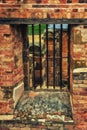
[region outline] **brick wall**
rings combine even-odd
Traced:
[[[15,26],[15,28],[10,26],[11,25],[0,25],[0,96],[1,94],[0,99],[0,114],[3,114],[8,113],[12,114],[14,109],[13,108],[15,103],[13,102],[15,102],[13,96],[14,90],[16,86],[17,88],[20,83],[23,87],[23,77],[24,77],[23,73],[23,69],[22,54],[22,43],[20,35],[19,35],[17,30]]]
[[[87,50],[87,40],[86,36],[87,28],[86,28],[82,25],[74,27],[73,26],[72,33],[72,37],[71,41],[72,47],[72,57],[71,55],[73,65],[72,68],[72,83],[73,91],[72,95],[73,107],[73,117],[76,124],[76,130],[86,130],[87,128],[87,109],[86,111],[87,107],[87,60],[86,56]]]
[[[87,1],[85,0],[53,0],[55,1],[51,0],[1,0],[0,3],[0,18],[33,18],[42,19],[49,18],[60,19],[58,18],[63,19],[61,18],[67,19],[65,18],[69,19],[82,18],[87,18],[87,3],[86,5]],[[24,3],[26,4],[23,4]]]
[[[23,74],[22,55],[22,42],[20,38],[18,37],[20,37],[15,28],[11,28],[10,26],[6,25],[0,25],[0,77],[0,114],[13,113],[14,108],[13,91],[18,85],[23,87]],[[48,18],[61,19],[65,18],[69,19],[74,18],[72,19],[79,18],[87,18],[87,1],[85,0],[35,0],[26,0],[25,2],[22,0],[0,0],[0,18],[39,18],[43,19]],[[87,95],[87,76],[87,38],[86,40],[87,36],[86,37],[87,32],[85,28],[82,26],[72,28],[72,41],[71,39],[72,49],[71,58],[73,64],[71,70],[72,78],[71,76],[72,82],[72,87],[73,91],[72,95],[73,107],[73,115],[75,122],[76,126],[65,126],[70,130],[87,130]],[[24,2],[24,3],[28,2],[28,6],[23,4],[22,5],[20,4]],[[22,81],[22,84],[19,82]],[[37,12],[36,10],[37,7]]]
[[[14,108],[14,99],[15,99],[16,103],[19,98],[20,97],[14,98],[13,99],[14,88],[18,87],[19,85],[19,90],[23,92],[23,89],[20,89],[20,86],[23,86],[23,73],[22,54],[22,47],[21,34],[19,33],[17,33],[17,29],[8,25],[2,25],[4,26],[0,26],[0,35],[1,41],[0,46],[0,78],[1,76],[0,81],[0,114],[4,114],[8,113],[13,114]],[[86,130],[87,128],[87,102],[86,104],[87,96],[87,59],[86,52],[87,54],[87,41],[86,34],[87,30],[86,26],[81,25],[72,28],[71,41],[71,60],[72,66],[71,64],[72,76],[72,86],[71,86],[73,91],[72,92],[73,112],[73,116],[75,123],[75,125],[67,125],[66,128],[70,130]],[[63,52],[64,55],[67,54],[66,48]],[[66,41],[67,37],[66,35],[65,37],[63,42]],[[17,90],[17,94],[15,97],[20,94],[18,92]],[[65,48],[67,45],[66,43]],[[64,67],[65,69],[65,64]],[[21,80],[21,84],[20,82]],[[18,86],[17,84],[18,82]]]
[[[39,4],[48,4],[46,3],[51,4],[59,4],[72,3],[86,3],[86,0],[62,0],[64,1],[60,0],[53,0],[55,1],[49,0],[19,0],[21,1],[15,0],[4,0],[5,1],[3,2],[3,0],[1,0],[0,1],[2,3],[12,3],[10,4],[15,3],[19,3],[17,2],[22,3],[27,3],[32,4],[30,3],[34,4],[38,3]]]

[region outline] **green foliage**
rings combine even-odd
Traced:
[[[37,24],[35,25],[34,26],[34,34],[37,35],[39,34],[39,25]],[[28,25],[28,35],[32,35],[32,25]],[[41,24],[41,35],[43,33],[46,28],[46,24]]]

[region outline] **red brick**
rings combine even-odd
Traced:
[[[87,130],[87,125],[78,125],[75,127],[79,130]]]
[[[9,113],[7,114],[12,114],[14,110],[13,108],[10,108],[9,103],[8,101],[0,101],[0,114],[4,114]]]

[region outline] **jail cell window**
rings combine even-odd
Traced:
[[[30,80],[32,83],[32,88],[38,89],[36,88],[49,89],[53,88],[56,89],[70,89],[70,25],[66,24],[31,24],[33,25],[28,25],[29,34],[28,39],[29,37],[29,55],[30,69],[32,65],[32,70],[30,75],[32,75]],[[33,59],[31,62],[31,58]]]

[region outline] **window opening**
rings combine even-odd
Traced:
[[[61,90],[65,87],[66,88],[70,89],[70,25],[66,24],[33,24],[28,26],[29,30],[29,57],[31,57],[33,58],[33,60],[32,64],[30,63],[32,65],[32,69],[31,73],[32,77],[32,87],[35,89],[39,88],[39,87],[44,89],[45,86],[47,89],[51,89],[51,88],[55,89],[57,88]],[[30,60],[28,61],[31,62]],[[30,59],[32,58],[28,58]]]

